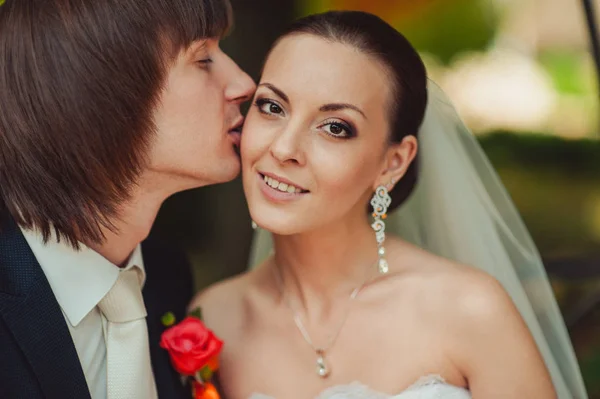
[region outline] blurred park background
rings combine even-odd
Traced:
[[[257,81],[266,52],[283,27],[299,16],[331,9],[360,9],[377,14],[403,32],[424,56],[431,77],[445,90],[486,151],[512,196],[542,254],[571,335],[591,398],[600,398],[600,129],[598,81],[593,60],[582,0],[372,0],[232,0],[236,27],[221,46]],[[157,234],[185,248],[193,264],[198,288],[246,270],[252,232],[239,178],[230,184],[184,192],[168,199],[159,215],[155,229]],[[600,0],[594,0],[596,21],[600,23]]]

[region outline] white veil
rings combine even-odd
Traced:
[[[419,174],[417,186],[409,199],[386,220],[386,232],[397,235],[435,254],[482,269],[500,281],[516,305],[534,337],[550,372],[559,399],[587,399],[585,388],[569,337],[539,254],[511,199],[483,151],[440,88],[430,81],[429,98],[425,119],[419,133]],[[255,265],[272,250],[271,234],[263,230],[256,230],[249,265]]]

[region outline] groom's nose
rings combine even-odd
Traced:
[[[231,58],[227,57],[228,61],[226,66],[227,82],[228,82],[225,88],[225,97],[229,102],[242,103],[251,99],[256,89],[256,85],[252,78],[237,65]]]

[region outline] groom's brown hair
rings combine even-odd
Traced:
[[[76,247],[78,238],[98,243],[103,240],[101,226],[112,228],[111,220],[118,215],[118,205],[129,198],[130,191],[145,163],[147,150],[154,133],[153,111],[163,87],[168,66],[179,52],[198,39],[221,37],[231,26],[231,9],[228,0],[7,0],[0,7],[0,216],[9,211],[22,227],[39,229],[47,240],[52,231]]]

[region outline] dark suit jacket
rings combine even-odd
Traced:
[[[39,264],[12,218],[0,215],[0,399],[88,399],[90,395],[69,330],[59,305]],[[150,239],[141,244],[147,278],[143,292],[148,315],[147,319],[151,356],[159,397],[163,399],[177,398],[188,399],[192,396],[190,390],[182,386],[179,376],[171,367],[167,352],[159,347],[160,336],[164,328],[161,323],[161,316],[168,311],[174,312],[178,320],[182,319],[193,292],[190,266],[185,257]]]

